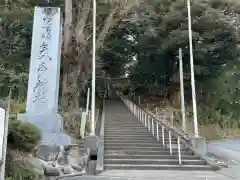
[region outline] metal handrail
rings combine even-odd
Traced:
[[[120,97],[121,97],[127,100],[136,106],[142,111],[149,116],[150,116],[150,119],[153,119],[158,123],[164,126],[164,130],[165,129],[169,131],[171,131],[176,135],[174,136],[179,136],[184,140],[189,143],[189,139],[188,139],[174,130],[173,128],[169,127],[158,119],[151,114],[145,110],[141,108],[133,102],[131,101],[125,97],[120,95]]]
[[[139,117],[138,114],[140,111],[144,113],[147,118],[148,130],[153,132],[153,129],[149,127],[154,127],[149,124],[150,120],[148,118],[149,116],[153,123],[153,119],[159,126],[159,123],[162,127],[162,145],[165,146],[165,141],[164,132],[166,128],[167,132],[171,132],[171,137],[172,135],[175,136],[177,138],[178,152],[179,162],[180,166],[182,164],[181,153],[181,148],[180,143],[183,142],[184,146],[192,151],[193,151],[194,154],[200,157],[209,165],[215,170],[220,170],[220,167],[215,164],[208,159],[207,156],[203,155],[199,153],[193,148],[188,139],[174,130],[173,128],[169,127],[151,114],[145,110],[141,108],[133,102],[128,99],[125,97],[119,94],[120,97],[127,106],[134,111],[133,114],[136,114],[136,117]],[[171,146],[170,148],[170,154],[172,151]],[[143,122],[142,122],[143,124],[145,123]],[[128,102],[129,104],[126,103]],[[158,137],[157,138],[158,140]]]

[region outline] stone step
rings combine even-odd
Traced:
[[[147,137],[151,137],[155,139],[157,138],[157,133],[153,135],[151,132],[120,132],[116,131],[114,132],[104,131],[105,136],[107,133],[107,135],[111,134],[109,135],[114,135],[115,137],[119,135],[120,135],[120,137],[123,135],[129,135],[129,136],[133,135]],[[168,134],[164,134],[164,138],[167,139],[169,139],[169,135]],[[162,134],[159,133],[158,135],[159,139],[162,138]],[[173,139],[177,139],[177,137],[173,136],[170,137]]]
[[[135,126],[129,127],[119,127],[121,126],[115,127],[106,127],[105,125],[105,132],[106,130],[111,131],[116,131],[114,132],[118,131],[122,131],[133,132],[141,131],[148,132],[152,133],[152,130],[144,127],[133,127]],[[162,134],[162,130],[163,129],[159,128],[158,133],[161,134]],[[154,128],[154,134],[157,134],[157,130],[158,129]],[[169,133],[170,132],[165,130],[164,133],[165,134],[167,134],[168,136]]]
[[[144,140],[145,139],[155,139],[157,138],[152,135],[153,134],[148,133],[150,134],[136,134],[138,135],[132,134],[121,134],[121,135],[114,133],[115,134],[111,133],[107,133],[109,134],[104,133],[105,136],[103,137],[108,138],[113,138],[111,137],[116,138],[117,138],[121,139],[122,137],[127,138],[132,138],[135,139],[133,138],[142,139]],[[166,137],[168,136],[163,136]],[[161,137],[160,135],[159,137]]]
[[[107,123],[112,124],[131,124],[132,123],[141,124],[141,122],[133,117],[129,116],[126,116],[126,118],[124,121],[123,119],[119,120],[120,119],[115,120],[111,120],[107,118],[106,117],[105,124],[109,124]]]
[[[105,129],[110,130],[131,130],[129,131],[138,130],[145,130],[150,131],[148,129],[142,126],[143,127],[133,127],[135,126],[129,127],[120,127],[122,126],[112,127],[113,126],[109,127],[111,126],[107,127],[105,125]]]
[[[110,137],[106,137],[105,136],[104,141],[108,142],[106,141],[113,142],[117,142],[115,141],[124,142],[155,142],[158,140],[156,139],[151,139],[153,138],[146,139],[148,138],[143,139],[135,137],[136,138],[128,137],[112,137],[108,136]],[[162,144],[160,140],[158,143]]]
[[[152,144],[154,143],[120,143],[117,142],[113,143],[104,143],[104,146],[107,147],[116,147],[123,148],[127,147],[126,148],[130,147],[143,148],[163,148],[161,144],[156,143]],[[177,148],[177,144],[172,144],[172,148],[175,149]],[[184,145],[179,146],[181,147],[182,150],[184,147]]]
[[[141,124],[137,124],[134,123],[130,124],[105,124],[104,127],[107,128],[117,128],[115,129],[120,128],[134,128],[132,127],[137,128],[145,128],[145,126]]]
[[[119,132],[117,131],[122,132],[147,132],[152,134],[153,133],[152,130],[148,130],[147,128],[137,128],[133,127],[126,129],[127,128],[122,128],[120,127],[115,129],[114,127],[114,129],[110,128],[106,128],[105,126],[105,131],[115,132]],[[164,134],[168,135],[169,133],[168,131],[164,131]],[[162,134],[162,131],[158,131],[159,134]],[[157,134],[157,131],[154,131],[154,134]]]
[[[107,154],[110,155],[150,155],[148,154],[153,155],[170,155],[169,149],[168,151],[166,150],[152,150],[150,151],[142,149],[144,150],[139,149],[138,151],[137,151],[133,149],[132,150],[130,149],[118,150],[120,149],[105,149],[104,152],[107,156]],[[194,156],[194,153],[190,151],[181,151],[181,155],[184,156]],[[176,155],[178,156],[178,151],[174,150],[173,150],[172,154],[173,156]]]
[[[127,112],[127,115],[125,115],[126,113],[120,113],[117,117],[116,115],[114,119],[112,119],[106,118],[105,121],[105,123],[114,123],[118,124],[125,123],[132,123],[132,122],[136,123],[140,123],[140,121],[133,116],[129,115]],[[125,116],[124,117],[124,118],[121,117]]]
[[[125,164],[132,165],[130,164],[137,165],[142,165],[140,164],[149,165],[179,165],[179,161],[177,157],[176,159],[106,159],[104,160],[104,164]],[[202,160],[182,160],[182,165],[206,165],[206,163]]]
[[[146,132],[147,133],[142,132],[144,133],[136,132],[114,132],[116,133],[112,132],[109,132],[105,131],[104,134],[105,137],[113,136],[118,137],[127,136],[131,136],[146,137],[153,137],[157,138],[156,137],[152,135],[153,134]],[[169,137],[167,135],[166,134],[164,137],[165,139]],[[162,139],[162,136],[159,135],[159,139],[161,137]]]
[[[131,120],[127,119],[126,121],[121,120],[119,121],[111,121],[107,120],[105,121],[105,125],[121,125],[119,126],[124,125],[130,125],[128,124],[133,125],[142,125],[142,123],[138,120]]]
[[[161,138],[158,142],[156,139],[149,139],[145,140],[137,139],[124,139],[126,140],[119,139],[115,138],[117,139],[104,139],[104,143],[114,143],[112,144],[116,143],[119,144],[117,143],[121,144],[125,143],[136,144],[141,144],[139,143],[148,144],[155,144],[162,145],[162,140]],[[170,142],[173,144],[177,144],[177,140],[174,140],[174,139]],[[169,144],[169,139],[165,139],[165,143],[168,144]]]
[[[107,140],[129,140],[136,141],[134,140],[143,141],[152,140],[157,141],[157,138],[151,135],[147,136],[141,135],[133,135],[135,134],[127,135],[119,135],[111,134],[113,135],[109,134],[111,135],[107,134],[106,136],[106,133],[104,139]],[[160,135],[159,137],[159,142],[163,141],[162,140],[162,138]],[[164,139],[165,140],[169,139],[169,138],[165,136]],[[173,139],[171,140],[175,140],[177,139]]]
[[[153,136],[153,135],[151,132],[143,130],[144,131],[114,131],[110,130],[112,131],[105,130],[104,133],[107,134],[127,134],[131,135],[132,134],[143,135],[148,136],[146,135],[150,136]],[[164,134],[165,137],[169,137],[169,136],[168,134]],[[163,135],[161,134],[159,134],[159,137]],[[156,134],[154,134],[154,136],[156,136],[158,135]],[[172,137],[174,137],[173,135]]]
[[[151,147],[134,146],[135,145],[131,146],[106,146],[105,144],[104,149],[107,150],[119,150],[124,151],[133,150],[141,152],[142,151],[149,151],[147,152],[151,153],[151,151],[159,151],[161,155],[162,152],[168,152],[170,151],[169,148],[162,147],[158,146],[160,147],[149,146]],[[183,152],[190,152],[190,150],[182,148],[181,150],[181,154]],[[177,148],[173,148],[172,151],[174,152],[178,152],[178,149]]]
[[[132,165],[126,164],[105,164],[104,167],[105,170],[173,170],[190,171],[212,171],[212,169],[210,166],[200,165],[144,165],[146,164],[140,165],[136,165],[130,164]],[[161,173],[160,171],[159,173]]]
[[[124,119],[125,119],[124,121],[122,117],[121,119],[120,117],[115,120],[109,120],[108,117],[105,121],[105,124],[117,124],[121,125],[126,124],[141,124],[143,123],[134,117],[127,115],[127,117],[126,115]],[[121,120],[118,119],[120,118]]]
[[[160,150],[153,150],[151,151],[143,150],[133,153],[130,151],[136,151],[136,148],[135,150],[133,149],[125,149],[123,150],[111,149],[108,148],[104,150],[107,152],[104,154],[108,155],[107,154],[120,156],[131,155],[154,155],[171,156],[178,156],[178,151],[174,150],[173,148],[172,153],[173,154],[170,154],[170,150],[168,149],[169,150],[164,149]],[[193,152],[185,150],[183,151],[181,151],[181,156],[194,156],[196,157]]]
[[[153,132],[146,129],[134,129],[134,127],[130,128],[132,129],[122,129],[120,128],[115,130],[106,128],[105,127],[104,132],[117,133],[115,132],[120,133],[137,133],[141,134],[139,133],[148,134],[153,134]],[[164,132],[164,135],[167,135],[168,137],[169,133],[170,132]],[[160,135],[163,133],[161,132],[159,132],[159,136]],[[154,132],[154,134],[157,134],[157,132]]]
[[[104,157],[105,161],[107,159],[178,159],[178,155],[154,155],[150,154],[146,155],[135,155],[137,154],[130,155],[117,155],[105,154]],[[185,155],[180,157],[184,160],[200,160],[202,159],[197,156],[189,156]]]
[[[110,132],[105,130],[104,133],[104,135],[112,135],[116,136],[127,135],[131,136],[131,135],[135,136],[133,135],[137,136],[141,136],[145,137],[148,136],[153,137],[153,135],[149,132],[120,132],[116,131],[114,132]]]
[[[124,129],[118,128],[120,129],[115,129],[105,128],[104,131],[107,132],[138,132],[143,133],[141,132],[147,133],[151,133],[151,131],[147,131],[149,130],[143,128],[139,129],[135,129],[133,126],[130,130],[130,128],[128,129],[126,129],[122,128]]]

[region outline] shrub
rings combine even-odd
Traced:
[[[8,141],[8,145],[13,148],[16,149],[22,150],[28,152],[32,151],[33,148],[38,144],[41,139],[41,133],[39,129],[35,126],[29,123],[25,123],[20,121],[12,120],[10,120],[9,123]]]
[[[25,164],[16,163],[12,164],[14,163],[7,165],[6,166],[6,175],[8,179],[13,180],[36,180],[43,179],[40,177],[42,176],[38,174],[31,168],[26,166]]]

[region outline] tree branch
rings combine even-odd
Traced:
[[[76,39],[77,43],[81,44],[85,42],[85,37],[83,32],[88,19],[88,15],[90,11],[90,4],[91,0],[85,0],[83,3],[82,9],[80,13],[79,14],[80,19],[77,24],[75,30],[76,35]]]
[[[65,15],[64,32],[64,54],[66,55],[71,53],[69,46],[71,42],[72,36],[72,24],[73,22],[72,9],[73,11],[72,6],[72,0],[65,0]]]

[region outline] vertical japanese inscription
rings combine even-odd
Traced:
[[[51,41],[52,27],[54,12],[52,8],[44,8],[43,11],[43,24],[41,28],[42,30],[42,34],[40,34],[41,42],[40,48],[37,61],[37,80],[34,86],[34,94],[33,103],[47,103],[48,99],[47,100],[46,94],[48,82],[46,74],[48,70],[47,66],[48,62],[46,61],[51,61],[52,59],[50,54],[49,53],[49,45]]]

